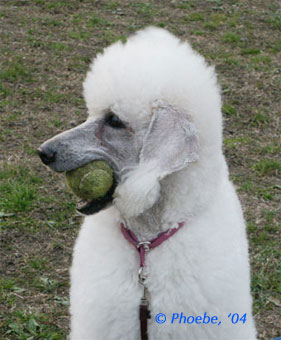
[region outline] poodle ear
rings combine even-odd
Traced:
[[[122,214],[128,217],[137,216],[146,210],[152,207],[159,198],[161,189],[159,181],[169,174],[182,169],[189,163],[198,160],[199,146],[195,125],[191,121],[187,114],[181,111],[173,106],[158,100],[152,107],[152,111],[153,115],[147,132],[144,138],[142,149],[140,155],[140,161],[138,166],[127,174],[123,183],[117,187],[115,194],[115,203]]]
[[[142,150],[140,156],[140,164],[144,163],[153,162],[157,164],[159,180],[174,172],[182,169],[189,163],[198,160],[199,152],[199,144],[195,126],[190,119],[187,113],[181,111],[173,106],[162,101],[158,101],[153,104],[152,110],[153,116],[147,133],[144,139]]]

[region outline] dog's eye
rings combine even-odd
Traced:
[[[105,123],[110,126],[114,128],[124,128],[126,127],[124,123],[120,120],[118,116],[113,113],[108,113],[106,117],[105,118]]]

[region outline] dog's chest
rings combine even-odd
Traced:
[[[138,282],[139,257],[134,247],[125,240],[118,228],[105,219],[94,224],[85,223],[76,242],[71,273],[71,321],[72,335],[71,340],[94,339],[98,338],[109,339],[139,340],[139,306],[142,294],[142,288]],[[247,306],[240,311],[245,313],[249,301],[243,302],[243,292],[246,285],[240,288],[241,296],[233,297],[225,291],[223,287],[228,287],[228,280],[235,289],[240,284],[238,275],[235,275],[235,267],[227,267],[225,263],[218,262],[227,260],[221,256],[215,257],[217,253],[204,245],[196,242],[196,237],[189,232],[189,239],[184,239],[184,229],[160,246],[148,253],[146,259],[148,275],[147,283],[150,294],[150,302],[151,318],[148,323],[149,334],[151,339],[203,339],[212,339],[223,338],[224,329],[220,327],[215,328],[172,324],[171,320],[174,313],[197,316],[206,312],[213,315],[226,314],[228,306],[232,311],[235,306]],[[156,323],[156,315],[160,313],[166,314],[167,321],[163,324]],[[204,260],[198,256],[198,251],[205,247]],[[211,274],[216,272],[216,276]]]
[[[111,234],[108,230],[99,230],[95,227],[85,225],[82,230],[76,243],[71,274],[71,310],[73,315],[72,324],[77,320],[90,326],[84,327],[103,338],[123,338],[125,328],[129,339],[138,339],[139,333],[139,306],[142,294],[142,288],[138,282],[139,257],[134,247],[125,240],[119,231],[113,230]],[[152,317],[149,321],[149,332],[161,331],[155,320],[155,315],[162,312],[169,314],[180,309],[188,311],[188,304],[195,305],[194,298],[194,291],[186,285],[184,278],[187,273],[182,259],[178,257],[181,251],[175,253],[171,252],[171,243],[162,245],[157,249],[151,250],[147,255],[148,287],[150,294],[150,307]],[[175,258],[172,262],[170,257]],[[162,330],[166,328],[163,324]],[[123,333],[119,333],[121,328]],[[192,297],[193,302],[189,301]]]

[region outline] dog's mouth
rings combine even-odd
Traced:
[[[116,186],[116,180],[114,177],[114,181],[113,184],[110,189],[105,196],[99,197],[101,198],[96,198],[92,200],[88,200],[82,199],[77,202],[76,209],[80,214],[87,215],[91,215],[96,213],[106,208],[112,203],[113,199],[113,194],[115,190]]]

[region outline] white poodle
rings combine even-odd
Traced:
[[[207,65],[202,57],[192,50],[188,43],[179,41],[175,36],[162,29],[150,27],[131,36],[125,44],[116,42],[95,58],[84,84],[84,93],[89,113],[89,117],[86,122],[47,141],[40,147],[39,152],[43,162],[58,172],[69,171],[96,159],[106,160],[114,170],[115,184],[111,191],[103,199],[80,203],[79,208],[86,216],[75,246],[71,271],[71,340],[136,340],[140,339],[161,340],[255,340],[256,334],[251,305],[249,260],[244,218],[239,201],[229,178],[228,170],[222,150],[222,123],[220,91],[217,82],[214,68]]]

